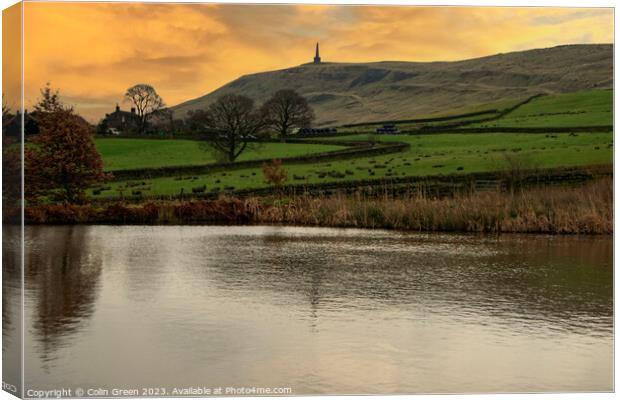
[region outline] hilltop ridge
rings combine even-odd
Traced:
[[[523,98],[538,93],[563,93],[595,88],[605,89],[613,87],[613,44],[589,44],[585,45],[568,45],[499,54],[459,61],[411,62],[401,61],[386,61],[363,63],[312,62],[289,68],[245,75],[203,96],[172,107],[177,117],[185,117],[190,110],[204,108],[221,95],[229,93],[243,94],[261,103],[278,90],[288,88],[296,90],[308,99],[317,116],[316,125],[336,125],[388,119],[406,119],[474,105],[509,99]]]

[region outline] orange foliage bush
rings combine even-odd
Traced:
[[[267,183],[276,187],[282,186],[288,179],[288,175],[282,164],[282,161],[278,159],[274,159],[269,163],[264,163],[262,167],[262,171]]]

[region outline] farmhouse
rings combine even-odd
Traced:
[[[114,112],[107,114],[103,120],[102,123],[108,133],[114,134],[119,135],[117,134],[129,133],[139,126],[139,117],[136,113],[136,109],[132,107],[130,112],[121,110],[118,103]]]

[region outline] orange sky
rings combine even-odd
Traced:
[[[503,52],[575,43],[613,43],[613,9],[560,8],[409,7],[377,6],[235,5],[108,3],[49,3],[28,2],[24,4],[26,105],[30,107],[37,97],[39,88],[47,82],[60,89],[64,99],[91,121],[96,121],[119,102],[123,107],[122,97],[126,88],[137,83],[151,83],[170,106],[203,95],[244,74],[287,67],[311,61],[316,40],[321,42],[321,55],[324,61],[349,62],[392,60],[422,61],[463,59]]]

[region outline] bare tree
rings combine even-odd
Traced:
[[[173,116],[173,112],[170,108],[164,107],[158,110],[154,111],[151,115],[151,123],[158,132],[170,135],[174,135]]]
[[[189,132],[193,134],[203,134],[211,129],[211,124],[208,110],[203,110],[199,109],[197,110],[190,110],[188,113],[188,117],[185,122],[186,127]]]
[[[285,89],[277,92],[264,104],[262,108],[267,124],[276,131],[279,137],[283,139],[287,135],[291,134],[294,128],[300,128],[309,126],[315,118],[314,113],[305,98],[299,95],[295,90]]]
[[[500,160],[500,162],[496,168],[501,174],[508,190],[512,192],[521,188],[525,179],[529,176],[534,176],[538,175],[538,166],[531,158],[526,155],[515,152],[511,153],[505,152]]]
[[[139,118],[139,133],[144,133],[150,116],[165,107],[165,104],[163,100],[152,86],[147,84],[138,84],[128,88],[125,94],[125,99],[130,102],[135,106],[137,114]]]
[[[255,110],[253,100],[242,95],[228,94],[220,97],[205,111],[194,112],[190,117],[189,123],[204,134],[210,145],[218,152],[225,156],[228,162],[233,162],[246,149],[248,142],[258,137],[264,128],[264,120],[259,112]]]

